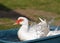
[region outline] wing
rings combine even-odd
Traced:
[[[47,19],[43,20],[40,18],[39,18],[41,22],[37,25],[40,25],[42,31],[42,33],[43,31],[46,36],[50,30],[49,27],[49,25],[46,21],[46,20]]]
[[[49,31],[49,28],[47,24],[46,20],[41,20],[43,19],[39,18],[41,22],[37,24],[32,25],[29,30],[31,32],[36,32],[37,34],[41,34],[43,31],[44,35],[47,35]]]
[[[29,31],[31,32],[32,31],[36,31],[37,28],[37,24],[36,23],[32,23],[29,27]]]

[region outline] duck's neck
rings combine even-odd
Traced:
[[[28,22],[24,24],[20,27],[19,31],[22,32],[27,32],[28,30]]]

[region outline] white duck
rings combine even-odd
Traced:
[[[40,18],[38,18],[42,21],[41,22],[29,28],[28,19],[24,17],[19,17],[15,24],[13,25],[17,24],[21,24],[22,25],[18,31],[18,37],[19,39],[24,41],[27,40],[31,40],[39,38],[44,37],[48,34],[49,31],[46,21],[45,21]]]

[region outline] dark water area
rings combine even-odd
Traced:
[[[33,40],[25,41],[20,41],[17,36],[17,33],[18,29],[11,29],[9,30],[0,30],[0,43],[52,43],[50,42],[55,43],[60,43],[60,35],[51,36],[49,37],[41,38]],[[51,26],[51,30],[54,30],[56,27],[57,26]],[[59,30],[60,28],[60,27],[58,28]]]

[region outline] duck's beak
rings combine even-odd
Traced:
[[[17,23],[12,24],[15,25],[17,25]]]
[[[15,20],[17,21],[12,25],[16,25],[19,24],[19,20]]]

